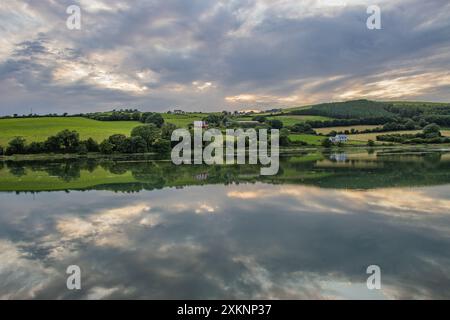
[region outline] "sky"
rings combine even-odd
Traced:
[[[164,111],[176,109],[191,111],[259,109],[295,106],[328,101],[343,101],[352,99],[450,101],[450,2],[446,0],[238,0],[219,1],[207,0],[13,0],[0,0],[0,114],[25,113],[76,113],[128,108],[137,108],[144,111]],[[81,30],[70,30],[65,23],[70,16],[66,11],[71,4],[79,6],[81,14]],[[381,29],[368,29],[366,23],[368,17],[367,6],[377,4],[381,11]]]

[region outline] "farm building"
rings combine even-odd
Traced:
[[[348,140],[348,136],[344,134],[339,134],[334,137],[330,137],[329,140],[334,143],[340,143],[347,142]]]

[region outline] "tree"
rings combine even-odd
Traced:
[[[416,126],[415,122],[411,119],[410,119],[406,121],[405,124],[405,129],[409,130],[413,130],[417,127]]]
[[[4,150],[2,146],[0,146],[0,155],[1,157],[4,153]]]
[[[130,148],[130,152],[133,153],[144,153],[148,152],[148,149],[146,141],[140,136],[136,136],[129,138]]]
[[[99,150],[99,145],[94,139],[90,138],[88,138],[85,142],[86,147],[88,152],[98,152]]]
[[[112,154],[114,151],[114,145],[112,145],[106,138],[99,146],[99,151],[104,154]]]
[[[139,136],[142,137],[147,144],[147,149],[150,150],[152,145],[155,141],[158,137],[159,138],[161,133],[159,129],[153,124],[147,124],[149,125],[144,125],[133,128],[131,135],[133,137]]]
[[[5,153],[6,155],[21,154],[25,153],[26,149],[25,142],[27,141],[22,137],[16,137],[10,141]]]
[[[78,146],[77,149],[77,153],[81,155],[84,155],[88,153],[88,150],[87,145],[85,141],[81,141]]]
[[[331,141],[327,138],[323,140],[321,144],[322,146],[326,148],[329,148],[333,145]]]
[[[375,142],[373,140],[369,139],[367,143],[367,146],[371,147],[375,146]]]
[[[141,113],[136,111],[137,112],[133,112],[133,114],[131,116],[132,120],[137,121],[139,121],[141,116]]]
[[[290,144],[289,134],[289,130],[287,129],[281,129],[279,139],[279,145],[282,146],[289,146]]]
[[[437,124],[433,123],[428,125],[423,128],[423,134],[424,134],[426,138],[441,137],[440,128]]]
[[[302,133],[309,134],[315,134],[315,132],[312,128],[310,124],[304,123],[298,123],[293,125],[291,129],[292,132]]]
[[[44,143],[44,147],[47,152],[59,152],[60,150],[60,141],[58,137],[54,136],[51,136],[47,138],[47,139]]]
[[[273,129],[279,129],[283,128],[283,122],[277,119],[273,119],[268,121],[269,126]]]
[[[210,114],[204,119],[202,120],[206,121],[210,126],[215,127],[220,126],[222,122],[223,117],[224,117],[223,115],[215,114]]]
[[[267,122],[266,121],[266,117],[261,115],[258,115],[252,118],[253,121],[257,121],[261,123]]]
[[[75,152],[77,149],[79,145],[80,141],[78,132],[65,129],[57,134],[56,136],[59,140],[60,145],[62,151],[71,152]]]
[[[113,152],[126,153],[128,152],[129,141],[127,141],[127,137],[125,135],[121,134],[114,134],[108,138],[108,142],[113,146]]]
[[[166,123],[162,126],[161,131],[161,136],[164,140],[165,139],[171,140],[172,133],[175,129],[176,131],[176,126],[174,124],[170,123]]]
[[[154,151],[160,154],[162,154],[170,152],[171,148],[171,141],[166,139],[158,138],[153,144],[152,146]]]
[[[37,154],[40,153],[45,152],[45,143],[41,142],[31,142],[27,148],[27,153],[33,154]]]
[[[164,120],[160,113],[151,113],[147,115],[146,116],[144,122],[148,124],[153,124],[158,127],[161,128],[164,123]]]

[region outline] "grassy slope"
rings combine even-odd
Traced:
[[[272,120],[274,119],[282,121],[284,126],[291,126],[297,123],[301,123],[307,121],[321,121],[332,120],[332,118],[320,116],[308,115],[283,115],[269,116],[265,115],[268,120]],[[256,114],[252,116],[242,116],[234,118],[233,119],[233,120],[240,121],[251,121],[253,117],[257,116],[256,115]],[[265,114],[257,114],[259,115],[263,115]]]
[[[172,123],[174,124],[178,127],[187,127],[190,123],[191,125],[194,121],[201,120],[209,114],[206,113],[199,113],[177,114],[167,114],[165,113],[161,115],[167,123]]]
[[[305,108],[297,110],[297,114],[308,115],[315,115],[336,118],[334,117],[351,119],[373,117],[392,116],[393,114],[385,109],[385,104],[380,102],[365,100],[355,100],[351,101],[341,102],[326,103],[314,105],[309,108]]]
[[[117,133],[129,135],[132,129],[141,123],[130,121],[113,121],[109,122],[103,121],[99,121],[78,117],[57,117],[53,118],[40,118],[18,119],[0,119],[0,145],[5,146],[13,138],[17,136],[23,136],[28,142],[37,141],[44,141],[47,137],[55,134],[65,129],[74,130],[80,133],[80,138],[85,139],[91,137],[97,141],[101,141],[111,135]]]
[[[81,139],[85,139],[91,137],[99,142],[113,134],[122,134],[129,135],[132,129],[142,123],[135,121],[100,121],[79,117],[45,117],[41,118],[9,119],[0,119],[0,146],[6,146],[11,139],[18,136],[24,137],[28,143],[35,141],[44,141],[48,137],[57,133],[65,129],[76,130],[80,135]],[[179,127],[184,127],[196,120],[200,120],[208,114],[192,113],[191,114],[181,115],[162,114],[166,122],[175,124]]]
[[[320,116],[308,115],[284,115],[282,116],[271,116],[266,118],[271,119],[275,119],[279,120],[283,122],[284,126],[292,126],[292,125],[310,120],[311,121],[321,121],[332,120],[332,118]]]
[[[357,141],[366,141],[371,140],[376,141],[376,137],[380,135],[395,134],[416,134],[422,132],[422,130],[411,130],[407,131],[396,131],[386,132],[376,133],[356,134],[351,134],[349,135],[349,139]],[[442,135],[445,136],[450,136],[450,130],[441,130]]]
[[[378,127],[382,127],[379,125],[357,125],[353,126],[349,126],[333,127],[319,128],[315,128],[314,130],[319,133],[326,134],[330,133],[332,131],[340,132],[341,131],[349,130],[349,131],[353,128],[357,130],[373,129]]]

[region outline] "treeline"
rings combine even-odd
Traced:
[[[373,133],[377,133],[393,131],[397,131],[418,130],[424,128],[429,123],[423,122],[417,123],[411,119],[403,119],[399,122],[390,122],[386,123],[382,126],[377,127],[373,128],[369,128],[360,130],[354,128],[337,131],[334,130],[327,134],[329,136],[334,136],[337,134],[358,134]]]
[[[386,110],[395,114],[401,117],[405,118],[424,117],[436,115],[450,115],[450,105],[440,104],[434,104],[424,103],[420,104],[416,103],[397,103],[395,104],[386,106]]]
[[[159,127],[152,123],[136,127],[132,131],[130,137],[120,134],[114,134],[103,141],[99,144],[93,139],[81,140],[78,132],[65,129],[53,136],[48,137],[44,142],[32,142],[28,144],[24,138],[20,137],[16,137],[10,141],[6,149],[0,148],[0,155],[31,154],[51,153],[72,154],[85,154],[89,152],[99,152],[104,154],[123,153],[129,154],[134,153],[139,153],[156,152],[162,154],[170,151],[171,145],[170,139],[172,132],[176,127],[172,124],[165,124]]]
[[[450,143],[450,137],[443,137],[440,131],[440,127],[436,124],[430,124],[425,127],[421,133],[413,134],[392,134],[376,136],[378,141],[388,142],[392,142],[404,144],[429,144]]]
[[[335,118],[335,120],[323,121],[307,121],[311,126],[316,128],[336,126],[363,125],[379,125],[391,122],[401,123],[410,119],[418,123],[422,121],[427,124],[434,123],[443,126],[450,126],[450,105],[427,103],[389,103],[366,100],[356,100],[344,102],[319,104],[306,109],[301,109],[292,111],[288,114],[295,115],[314,115]]]
[[[64,130],[54,136],[50,136],[43,142],[31,142],[29,145],[23,137],[17,137],[11,140],[8,145],[4,150],[4,155],[25,154],[54,153],[79,153],[81,154],[89,152],[99,152],[99,147],[97,142],[91,138],[84,140],[80,140],[79,134],[76,131]],[[3,148],[0,148],[3,152]]]
[[[135,109],[134,110],[130,109],[123,110],[108,112],[103,112],[91,113],[80,115],[82,116],[91,119],[99,121],[139,121],[143,123],[152,123],[159,127],[161,127],[164,123],[164,119],[160,113],[150,112],[141,112]]]
[[[322,116],[340,119],[350,119],[373,118],[378,118],[391,117],[396,116],[385,108],[389,105],[382,102],[378,102],[367,100],[355,100],[353,101],[318,104],[306,109],[302,109],[291,111],[290,114],[295,115],[311,115]]]
[[[383,125],[378,129],[370,129],[358,132],[361,133],[377,132],[390,131],[410,130],[421,129],[430,124],[434,123],[444,127],[450,126],[450,116],[440,115],[429,115],[427,116],[410,118],[388,117],[354,119],[336,119],[323,121],[315,120],[313,121],[309,120],[304,122],[314,128],[340,127],[343,126],[370,125]]]
[[[76,114],[70,115],[67,113],[59,114],[55,113],[43,114],[33,114],[29,113],[31,114],[25,114],[21,115],[17,114],[2,116],[0,116],[0,119],[13,119],[18,118],[16,119],[35,118],[42,118],[61,117],[78,117],[83,115],[81,114]]]
[[[305,122],[314,128],[321,128],[332,127],[343,126],[366,125],[382,125],[386,123],[393,122],[398,122],[400,119],[393,117],[375,117],[371,118],[351,119],[336,119],[321,121],[323,120],[309,120]]]
[[[164,119],[160,113],[152,112],[142,112],[136,109],[125,109],[121,110],[114,110],[110,112],[83,113],[73,114],[69,115],[68,113],[58,114],[54,113],[42,115],[35,114],[21,115],[15,114],[11,116],[4,116],[0,117],[0,119],[10,119],[15,118],[19,119],[24,118],[31,118],[64,117],[82,117],[100,121],[139,121],[143,123],[152,123],[159,127],[161,127],[164,123]]]

